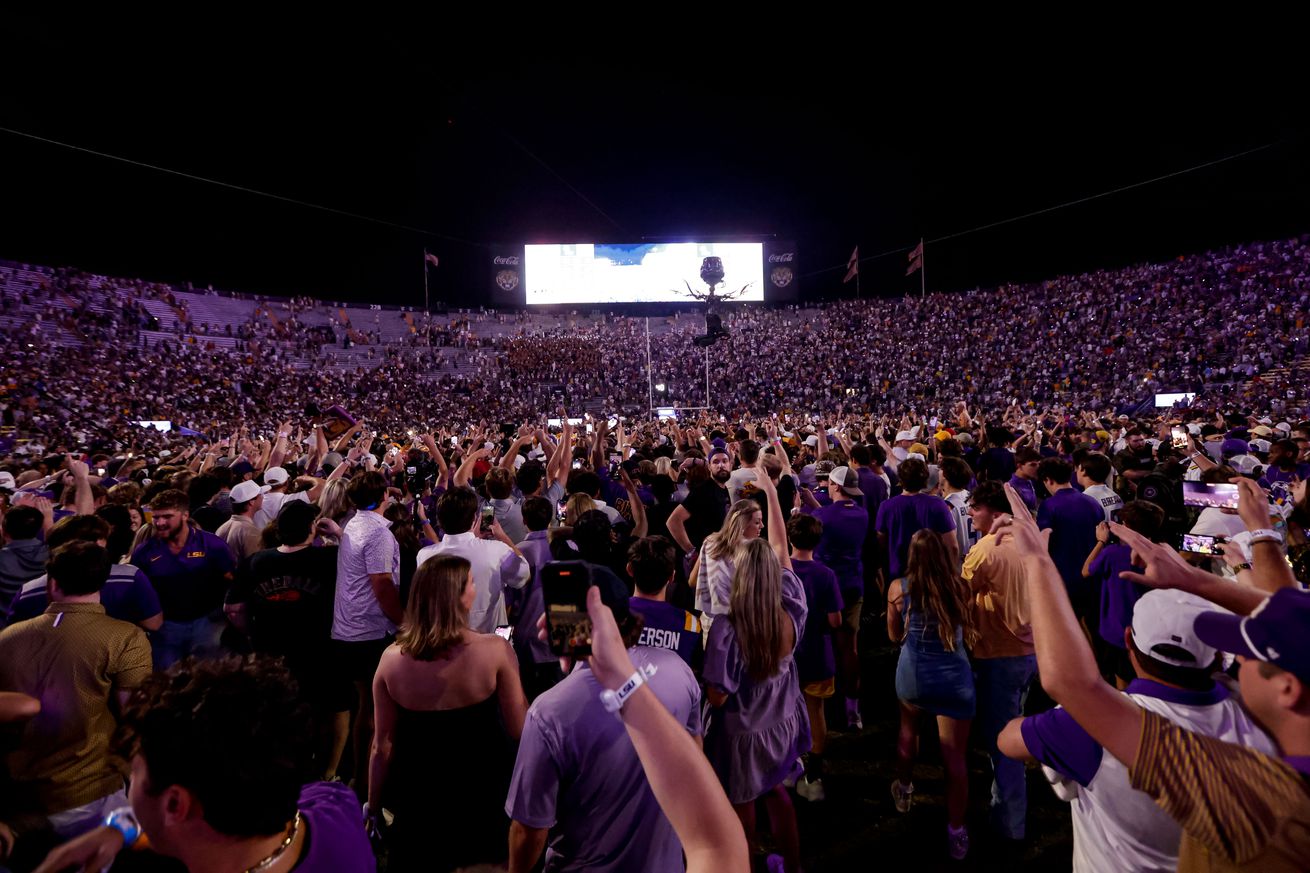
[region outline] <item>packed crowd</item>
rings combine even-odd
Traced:
[[[1244,245],[1164,263],[1064,277],[1037,284],[893,300],[845,301],[813,309],[741,308],[724,318],[731,335],[709,349],[709,403],[699,316],[654,320],[647,373],[646,320],[620,316],[539,318],[525,314],[469,313],[430,318],[411,313],[407,330],[387,341],[363,310],[346,310],[309,301],[262,301],[221,325],[192,319],[183,292],[136,280],[112,280],[65,270],[50,271],[36,289],[4,283],[17,271],[0,269],[0,296],[14,341],[4,371],[3,421],[31,436],[63,441],[129,420],[167,420],[198,431],[222,430],[236,420],[267,436],[282,417],[311,401],[362,410],[385,431],[476,419],[519,421],[561,404],[643,414],[652,406],[713,407],[730,416],[829,410],[879,414],[940,410],[956,398],[989,409],[1018,402],[1040,408],[1132,410],[1158,392],[1197,392],[1203,399],[1293,417],[1310,402],[1303,373],[1280,369],[1310,353],[1310,244],[1300,239]],[[71,356],[97,365],[89,380],[65,366]],[[162,321],[144,306],[150,300],[169,304]],[[352,343],[369,343],[364,357],[343,357]],[[44,331],[54,323],[68,329],[62,336]]]
[[[941,852],[954,860],[970,856],[969,809],[983,805],[997,840],[1026,839],[1025,761],[1039,762],[1074,820],[1074,869],[1304,869],[1310,860],[1310,650],[1306,649],[1310,570],[1310,421],[1198,405],[1147,418],[1010,405],[986,410],[959,399],[934,415],[697,416],[678,422],[570,415],[563,407],[511,428],[461,424],[385,437],[338,406],[284,418],[266,440],[239,426],[217,441],[202,434],[160,434],[147,454],[69,440],[1,460],[0,717],[13,722],[3,742],[0,854],[14,870],[137,865],[164,854],[193,870],[335,870],[408,869],[687,870],[799,870],[802,847],[794,803],[828,804],[824,756],[830,731],[860,733],[869,689],[858,652],[883,635],[901,647],[894,678],[901,719],[890,793],[899,812],[913,809],[919,731],[935,723],[947,786]],[[995,778],[990,798],[970,798],[964,758],[970,744],[988,753]],[[1035,712],[1026,702],[1036,681],[1062,708]]]
[[[880,677],[864,677],[861,650],[879,640],[898,644],[894,809],[913,810],[920,731],[934,724],[947,787],[941,853],[958,861],[971,855],[970,811],[983,808],[995,841],[1027,839],[1026,763],[1036,762],[1071,811],[1075,870],[1303,870],[1310,866],[1310,593],[1310,433],[1304,385],[1264,375],[1306,354],[1310,245],[1296,241],[1251,245],[1155,265],[965,294],[737,313],[711,354],[711,406],[672,421],[647,417],[646,323],[620,316],[555,324],[524,316],[466,313],[378,348],[369,368],[307,367],[367,328],[314,324],[315,300],[263,301],[229,332],[192,317],[201,304],[168,287],[53,270],[39,286],[0,294],[9,344],[0,393],[0,870],[147,869],[162,854],[195,871],[424,869],[799,870],[802,844],[794,803],[830,804],[824,759],[830,732],[859,733]],[[651,332],[652,373],[690,407],[706,398],[696,319],[677,319]],[[990,798],[970,798],[965,757],[970,746],[986,752],[994,775]],[[1143,412],[1142,400],[1161,390],[1197,392],[1191,405]],[[1042,711],[1028,696],[1038,683],[1061,707]],[[444,370],[449,345],[463,364]]]

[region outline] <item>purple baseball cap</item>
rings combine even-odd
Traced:
[[[1239,455],[1246,454],[1249,450],[1248,443],[1244,440],[1232,438],[1228,438],[1223,441],[1221,445],[1221,454],[1226,455]]]
[[[1284,588],[1277,591],[1247,617],[1218,612],[1209,612],[1199,615],[1195,620],[1194,631],[1201,640],[1221,651],[1267,662],[1291,673],[1304,682],[1310,682],[1310,635],[1305,630],[1310,627],[1310,594],[1293,588]]]

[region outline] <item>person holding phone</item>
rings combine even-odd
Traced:
[[[1096,623],[1096,631],[1103,646],[1097,646],[1103,675],[1114,680],[1119,690],[1125,688],[1137,675],[1129,659],[1124,638],[1124,629],[1131,625],[1134,605],[1148,589],[1123,579],[1122,574],[1128,571],[1141,572],[1141,566],[1134,565],[1130,548],[1113,538],[1108,523],[1101,523],[1096,530],[1096,544],[1084,563],[1081,573],[1099,592],[1099,617]],[[1159,542],[1164,532],[1165,512],[1157,505],[1141,500],[1133,500],[1120,511],[1119,522],[1154,542]]]

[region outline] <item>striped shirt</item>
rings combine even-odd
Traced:
[[[1133,787],[1148,794],[1183,827],[1178,872],[1244,870],[1277,873],[1310,870],[1310,760],[1302,758],[1284,760],[1187,731],[1154,712],[1145,712],[1135,765],[1130,772]]]

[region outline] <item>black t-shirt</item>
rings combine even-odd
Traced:
[[[979,479],[1002,483],[1006,483],[1014,476],[1016,469],[1014,454],[1006,448],[1000,447],[991,447],[984,452],[980,460],[979,469],[976,471]]]
[[[779,479],[776,489],[784,518],[789,517],[797,492],[795,483],[791,476],[783,475]],[[764,493],[748,484],[748,498],[756,502],[761,508],[764,526],[762,533],[767,539],[768,533],[768,509],[767,498]]]
[[[231,518],[231,513],[223,511],[212,504],[206,504],[196,508],[190,514],[191,519],[203,529],[211,533],[216,533],[219,527]]]
[[[699,548],[707,537],[719,531],[725,520],[729,503],[729,495],[727,489],[714,482],[705,482],[689,494],[683,504],[690,517],[686,524],[686,532],[693,546]]]
[[[327,649],[330,641],[335,592],[338,546],[305,548],[288,554],[274,549],[260,551],[250,557],[245,572],[241,573],[229,596],[229,602],[246,604],[251,627],[251,637],[255,650],[261,653],[304,658]]]

